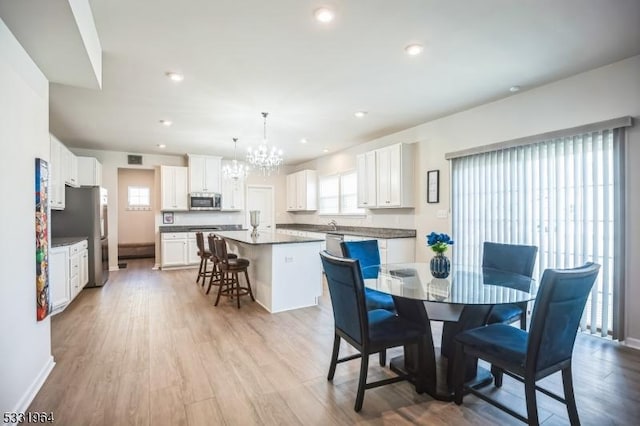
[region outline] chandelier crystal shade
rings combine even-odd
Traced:
[[[282,151],[273,146],[269,147],[266,130],[266,121],[268,114],[267,112],[261,112],[264,119],[264,138],[262,143],[255,150],[250,147],[249,146],[246,158],[251,167],[258,169],[265,175],[269,175],[272,171],[277,171],[279,167],[283,162]]]
[[[225,179],[233,180],[237,182],[239,179],[243,179],[246,177],[248,170],[244,164],[240,164],[237,160],[237,153],[236,155],[238,138],[233,138],[234,144],[234,158],[231,163],[224,166],[222,171]]]

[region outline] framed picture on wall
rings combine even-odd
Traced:
[[[163,224],[173,224],[174,222],[174,213],[172,212],[164,212],[162,213],[163,219]]]
[[[427,203],[439,203],[439,170],[432,170],[427,172]]]

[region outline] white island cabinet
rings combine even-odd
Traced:
[[[301,237],[268,232],[262,232],[256,237],[252,237],[250,231],[213,231],[220,237],[225,239],[228,245],[239,257],[248,259],[250,263],[248,270],[252,288],[256,301],[268,311],[273,313],[317,305],[318,300],[322,293],[322,267],[319,261],[319,254],[324,239]]]

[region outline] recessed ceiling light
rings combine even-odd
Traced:
[[[302,138],[300,141],[301,144],[306,144],[308,142],[306,138]]]
[[[184,75],[176,72],[166,72],[166,76],[171,80],[177,82],[183,81],[184,77]]]
[[[408,55],[413,56],[419,55],[423,52],[424,48],[421,44],[410,44],[405,47],[405,51]]]
[[[172,125],[173,124],[171,120],[159,120],[160,121],[158,122],[164,126],[168,127]]]
[[[328,148],[324,148],[323,151],[324,153],[328,153],[329,151],[329,149]]]
[[[335,17],[335,13],[330,9],[326,7],[317,8],[314,12],[315,19],[319,22],[324,23],[328,23],[332,21]]]
[[[358,111],[354,113],[355,117],[360,118],[362,118],[367,115],[367,111]]]
[[[166,147],[166,145],[164,144],[157,144],[157,147],[161,149],[167,148]]]
[[[513,85],[515,86],[510,87],[509,91],[513,93],[520,91],[521,87],[517,85]]]

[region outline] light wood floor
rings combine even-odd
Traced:
[[[411,384],[405,382],[366,391],[363,411],[353,412],[359,365],[357,360],[339,365],[333,383],[326,380],[333,336],[332,311],[326,294],[319,306],[272,315],[244,297],[239,311],[225,299],[217,308],[194,281],[195,270],[153,271],[151,261],[128,261],[128,268],[111,274],[107,286],[101,289],[87,289],[63,312],[52,319],[52,349],[57,365],[30,407],[31,411],[53,412],[58,425],[201,425],[302,424],[306,425],[363,424],[496,425],[521,423],[474,397],[468,395],[463,406],[435,401],[428,396],[415,394]],[[597,338],[579,335],[574,356],[574,369],[577,403],[582,422],[587,425],[638,424],[640,417],[640,353]],[[546,425],[569,424],[564,406],[539,393],[540,420]],[[505,376],[503,388],[492,392],[524,413],[523,389],[520,384]],[[387,375],[387,371],[378,366],[377,358],[370,361],[369,376],[374,379]],[[549,387],[561,393],[560,379],[556,375],[543,381]]]

